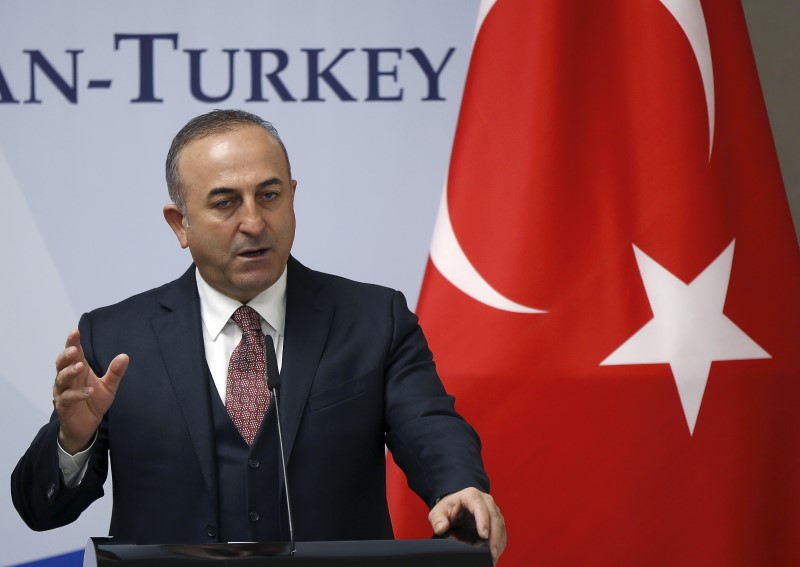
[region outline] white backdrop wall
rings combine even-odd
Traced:
[[[167,200],[162,163],[172,136],[190,117],[217,107],[240,107],[274,121],[287,145],[298,184],[296,256],[310,267],[398,288],[415,305],[448,161],[468,60],[479,0],[231,0],[115,1],[0,0],[0,292],[0,432],[0,475],[7,481],[14,464],[50,413],[54,358],[81,313],[176,278],[191,262],[162,219],[161,208]],[[790,197],[799,202],[797,184],[798,85],[796,23],[800,9],[790,0],[745,0],[751,31],[770,107],[772,125],[789,133],[778,140]],[[29,531],[15,513],[7,490],[0,490],[0,564],[9,565],[83,547],[88,537],[107,532],[111,498],[100,500],[73,526],[42,534]]]
[[[245,108],[274,122],[287,145],[298,185],[296,257],[311,267],[402,289],[414,305],[425,265],[432,226],[446,173],[477,12],[477,0],[379,1],[107,1],[50,1],[0,3],[0,152],[2,303],[0,387],[2,446],[0,470],[6,483],[14,464],[50,413],[54,358],[82,312],[175,279],[190,263],[161,216],[167,199],[162,166],[171,137],[191,116],[219,107]],[[98,502],[73,526],[43,534],[32,533],[16,515],[7,489],[0,492],[3,565],[84,547],[88,536],[107,534],[111,498]],[[192,91],[191,57],[199,58],[200,94]],[[284,58],[277,85],[263,75],[277,70]],[[261,73],[253,82],[253,57],[260,57]],[[198,100],[199,95],[222,98],[230,90],[229,97],[211,103]]]

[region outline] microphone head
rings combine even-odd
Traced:
[[[272,337],[268,334],[265,334],[265,344],[266,366],[268,385],[269,389],[280,389],[280,374],[278,368],[276,351]]]

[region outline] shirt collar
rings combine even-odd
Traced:
[[[199,294],[201,315],[202,321],[211,339],[215,341],[220,333],[231,318],[236,309],[244,304],[225,295],[214,288],[203,279],[200,273],[196,268],[196,280]],[[282,274],[275,283],[252,299],[247,305],[256,310],[259,314],[281,337],[284,333],[286,306],[287,268],[285,268]]]

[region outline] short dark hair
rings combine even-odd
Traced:
[[[167,155],[166,164],[166,181],[169,195],[173,203],[185,214],[186,210],[185,196],[179,173],[179,162],[181,151],[191,142],[208,136],[231,131],[249,125],[255,125],[264,129],[279,143],[286,160],[289,176],[291,180],[291,168],[287,151],[275,127],[269,122],[254,114],[242,110],[230,109],[217,109],[191,119],[178,133],[173,139]]]

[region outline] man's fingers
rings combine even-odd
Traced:
[[[68,333],[64,350],[56,357],[56,367],[57,373],[53,388],[53,397],[57,405],[63,404],[68,405],[89,399],[96,393],[105,391],[113,397],[118,387],[120,381],[126,372],[129,365],[129,357],[125,354],[121,354],[114,358],[109,365],[105,375],[100,383],[86,361],[80,342],[80,332],[75,329]],[[104,402],[101,398],[100,407],[107,406],[111,401]]]
[[[491,535],[489,539],[489,547],[495,563],[506,547],[507,537],[504,519],[498,507],[495,504],[494,508],[490,511],[491,525]]]
[[[87,368],[85,363],[81,362],[67,365],[58,372],[54,384],[54,396],[63,392],[76,387],[82,379],[85,386],[85,373]]]
[[[450,529],[450,522],[446,510],[447,504],[444,499],[436,504],[429,514],[429,521],[436,535],[443,535]]]
[[[469,488],[453,495],[459,497],[458,504],[458,508],[454,510],[458,517],[466,514],[472,517],[474,524],[477,536],[483,539],[489,539],[491,525],[489,515],[486,499],[493,504],[492,497],[479,491],[474,488]],[[451,520],[455,518],[451,514]]]
[[[78,374],[85,369],[79,365],[86,363],[82,348],[79,341],[80,337],[80,332],[76,329],[69,332],[67,337],[64,350],[57,356],[55,365],[57,373],[56,384],[60,382],[64,382],[64,378],[73,376]],[[72,373],[69,373],[70,366],[75,366]],[[68,373],[62,376],[63,370],[68,370]]]
[[[65,349],[71,346],[78,346],[80,343],[80,333],[78,329],[72,329],[68,334],[65,343]]]
[[[439,501],[429,514],[429,520],[436,534],[442,535],[452,530],[456,530],[460,533],[474,532],[472,538],[476,537],[486,539],[490,536],[490,523],[488,511],[483,501],[481,492],[476,489],[466,489],[446,496]]]
[[[85,373],[87,368],[85,363],[79,362],[62,369],[57,375],[53,389],[53,399],[56,407],[59,411],[77,403],[82,402],[91,397],[94,392],[93,388],[86,385]]]
[[[491,523],[488,506],[486,500],[493,504],[492,496],[478,492],[475,494],[469,494],[465,504],[467,508],[472,515],[474,519],[477,533],[479,537],[485,540],[489,539],[491,532]]]
[[[103,378],[103,380],[106,385],[112,392],[116,392],[117,388],[129,365],[129,358],[127,354],[119,354],[110,363],[106,374]]]
[[[434,530],[437,535],[446,535],[473,544],[481,542],[488,545],[495,563],[506,547],[507,538],[504,519],[492,496],[472,487],[443,497],[429,513],[429,520]]]
[[[78,389],[70,389],[63,392],[58,396],[57,403],[63,405],[68,405],[78,403],[84,401],[90,397],[94,392],[93,388],[89,387]]]
[[[58,355],[56,359],[56,368],[57,372],[59,372],[75,362],[78,358],[79,352],[77,348],[73,346],[69,346]]]

